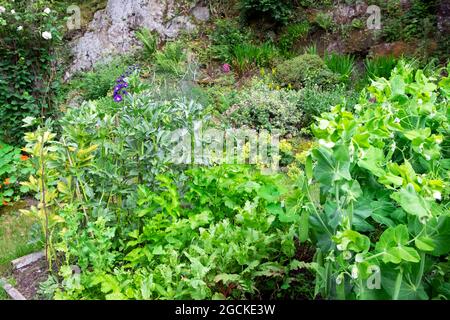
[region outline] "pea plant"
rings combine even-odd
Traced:
[[[448,77],[426,77],[421,70],[415,70],[408,64],[400,62],[393,72],[389,80],[382,78],[376,80],[362,93],[354,114],[339,105],[318,118],[312,130],[320,145],[313,149],[306,163],[305,176],[301,184],[304,194],[303,207],[310,215],[310,236],[319,246],[316,254],[317,270],[316,294],[343,299],[425,299],[449,296],[441,274],[450,250],[449,171],[450,162],[447,142],[449,137],[448,105],[450,82]]]

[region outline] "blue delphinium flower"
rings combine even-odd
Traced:
[[[128,67],[125,73],[120,76],[116,81],[117,84],[114,88],[113,96],[115,102],[119,102],[123,101],[123,97],[124,95],[128,95],[128,91],[127,91],[123,89],[128,88],[129,84],[125,81],[125,79],[136,71],[140,72],[139,71],[141,67],[137,64]]]

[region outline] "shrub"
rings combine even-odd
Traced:
[[[257,17],[265,17],[271,20],[281,24],[287,24],[293,13],[293,0],[239,0],[239,8],[241,13],[241,17],[243,21],[247,21],[252,18]]]
[[[86,100],[95,100],[107,96],[115,85],[116,79],[120,77],[127,68],[128,64],[132,60],[128,57],[114,57],[111,61],[98,63],[92,71],[79,74],[74,79],[71,85],[74,88],[80,88],[82,97]]]
[[[295,88],[301,88],[307,86],[316,85],[324,88],[331,87],[339,82],[339,77],[330,70],[318,55],[304,54],[284,62],[277,66],[276,78],[282,85],[286,86],[290,85]]]
[[[216,21],[215,26],[209,37],[212,43],[212,47],[211,49],[213,57],[224,62],[231,62],[233,56],[232,52],[234,47],[243,44],[251,42],[251,35],[249,31],[244,27],[240,26],[236,21],[228,19],[221,19]]]
[[[279,129],[282,135],[289,133],[294,134],[298,133],[300,128],[304,125],[303,119],[304,113],[299,107],[301,97],[301,93],[291,90],[273,90],[263,83],[259,82],[255,82],[251,87],[241,92],[237,98],[237,104],[232,107],[233,112],[229,113],[231,121],[236,125],[240,126],[244,125],[259,130],[263,129],[270,130]]]
[[[304,115],[302,119],[305,127],[309,127],[310,124],[313,123],[314,118],[325,112],[329,111],[334,106],[340,104],[352,111],[358,101],[359,93],[350,90],[346,90],[343,86],[337,86],[330,90],[325,90],[315,87],[307,87],[301,90],[301,99],[299,103],[299,107],[303,112]]]
[[[56,50],[61,43],[61,27],[62,21],[56,12],[45,13],[44,9],[53,2],[47,1],[32,2],[26,1],[0,1],[3,11],[0,15],[0,133],[0,139],[8,143],[21,144],[24,131],[21,125],[23,119],[29,116],[51,116],[57,109],[54,105],[61,86],[58,76],[63,71],[58,68]]]

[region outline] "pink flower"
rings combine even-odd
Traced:
[[[231,66],[227,63],[226,63],[222,65],[222,71],[225,73],[229,73],[231,70]]]

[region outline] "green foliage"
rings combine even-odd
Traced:
[[[61,43],[61,22],[55,12],[44,13],[45,7],[50,5],[49,1],[30,2],[26,1],[17,1],[4,3],[5,12],[0,15],[0,74],[0,124],[0,139],[8,143],[22,144],[23,130],[20,125],[22,119],[28,116],[51,115],[56,108],[53,104],[61,83],[56,77],[59,72],[56,62],[55,48]],[[51,35],[51,39],[44,39],[43,35]]]
[[[319,12],[315,17],[314,22],[321,28],[326,31],[330,31],[332,28],[334,23],[331,15],[323,12]]]
[[[410,5],[406,12],[401,8],[401,3],[398,1],[382,1],[380,5],[383,11],[387,12],[387,16],[384,23],[383,22],[382,34],[386,41],[392,42],[402,40],[409,41],[418,38],[427,38],[436,28],[436,17],[435,13],[437,1],[432,1],[412,0]]]
[[[291,90],[272,90],[265,83],[257,82],[248,89],[240,92],[233,107],[234,111],[229,114],[231,120],[235,125],[239,126],[243,125],[260,130],[265,129],[271,131],[275,129],[279,129],[283,135],[288,133],[295,134],[303,127],[308,124],[303,122],[304,114],[299,105],[302,98],[301,93]]]
[[[249,43],[251,40],[251,34],[245,27],[241,27],[236,21],[227,19],[221,19],[216,21],[215,26],[209,37],[213,45],[211,49],[213,57],[221,61],[228,62],[232,61],[233,53],[233,48],[239,45]]]
[[[305,173],[308,180],[312,178],[320,189],[320,194],[313,195],[310,182],[303,184],[303,189],[309,196],[312,234],[319,248],[316,260],[319,265],[316,292],[324,296],[342,299],[429,299],[445,294],[445,286],[438,276],[433,288],[429,281],[443,267],[437,263],[449,255],[450,228],[448,159],[441,145],[449,135],[448,110],[449,78],[426,77],[421,70],[415,70],[409,65],[401,61],[393,71],[390,79],[380,78],[372,82],[356,107],[355,115],[338,105],[330,112],[322,115],[312,129],[320,145],[312,150],[312,157],[307,162]]]
[[[0,141],[0,207],[7,205],[20,199],[20,194],[29,191],[25,188],[20,188],[19,181],[31,173],[31,169],[27,166],[28,158],[27,156],[22,156],[19,149],[6,144]]]
[[[309,284],[300,283],[292,271],[314,266],[295,259],[295,239],[300,226],[295,201],[287,203],[285,210],[280,204],[280,199],[288,196],[291,191],[284,187],[279,177],[262,175],[252,167],[227,165],[209,168],[194,168],[186,172],[187,184],[181,193],[171,176],[158,176],[162,188],[157,192],[140,185],[136,200],[139,206],[130,218],[131,227],[126,236],[118,239],[116,227],[105,228],[105,220],[99,229],[112,236],[109,241],[125,240],[124,245],[110,256],[113,260],[102,267],[89,258],[89,267],[82,262],[82,274],[74,275],[65,266],[61,269],[64,277],[64,284],[57,294],[58,298],[145,299],[195,299],[260,297],[267,293],[275,297],[294,296],[298,286],[304,287]],[[112,248],[100,248],[104,251]]]
[[[71,84],[71,87],[81,90],[81,94],[84,99],[93,101],[109,95],[114,87],[117,78],[124,73],[131,61],[130,57],[114,57],[111,61],[99,63],[95,66],[93,70],[78,75]]]
[[[299,23],[288,25],[285,30],[281,36],[279,40],[279,46],[281,50],[286,56],[289,52],[292,48],[295,42],[307,36],[310,29],[310,24],[306,21],[304,21]]]
[[[353,110],[353,107],[358,103],[359,94],[351,90],[347,90],[342,86],[337,86],[332,89],[326,90],[314,87],[307,87],[301,90],[301,99],[298,106],[304,113],[302,120],[306,127],[313,123],[315,117],[320,115],[321,113],[329,111],[332,106],[339,104],[343,105],[350,110]]]
[[[328,88],[333,86],[339,82],[338,76],[331,71],[320,57],[316,55],[304,54],[281,63],[277,67],[276,77],[280,84],[286,86],[290,85],[295,88],[299,88],[316,85],[319,87]]]
[[[232,66],[236,69],[239,74],[241,74],[255,67],[261,67],[269,65],[277,55],[277,52],[274,46],[270,43],[265,43],[260,46],[255,45],[246,43],[234,46],[232,52]]]
[[[340,80],[343,82],[348,83],[352,75],[354,68],[355,60],[354,56],[350,55],[343,55],[335,53],[326,54],[324,58],[325,63],[330,70],[335,73],[340,75]]]
[[[392,56],[381,56],[373,58],[366,58],[364,63],[366,71],[367,78],[374,79],[380,77],[385,78],[389,78],[392,71],[395,67],[397,63],[397,59]]]
[[[176,76],[180,76],[186,72],[187,68],[187,56],[182,43],[178,41],[167,42],[162,50],[155,53],[155,61],[158,71],[165,72]]]
[[[333,4],[333,0],[299,0],[299,2],[302,7],[309,8],[318,8],[327,7]]]
[[[231,112],[227,112],[227,116],[235,126],[245,126],[259,130],[264,129],[271,131],[277,129],[283,135],[289,134],[294,136],[299,134],[302,130],[310,126],[315,116],[319,116],[323,112],[328,111],[332,106],[343,102],[343,96],[347,98],[347,106],[351,108],[356,104],[356,97],[355,93],[346,91],[341,87],[336,87],[332,90],[327,91],[316,87],[307,87],[299,91],[282,89],[271,89],[265,84],[261,82],[255,82],[248,88],[240,92],[233,100],[234,103]]]
[[[294,1],[290,0],[239,0],[239,8],[241,15],[242,21],[248,21],[253,18],[257,17],[258,18],[265,17],[275,22],[282,24],[287,24],[292,16],[293,14],[293,9]]]
[[[147,59],[153,58],[154,55],[157,49],[158,43],[158,36],[153,33],[148,29],[147,28],[143,28],[136,32],[136,36],[139,41],[143,44],[144,50],[144,58]]]

